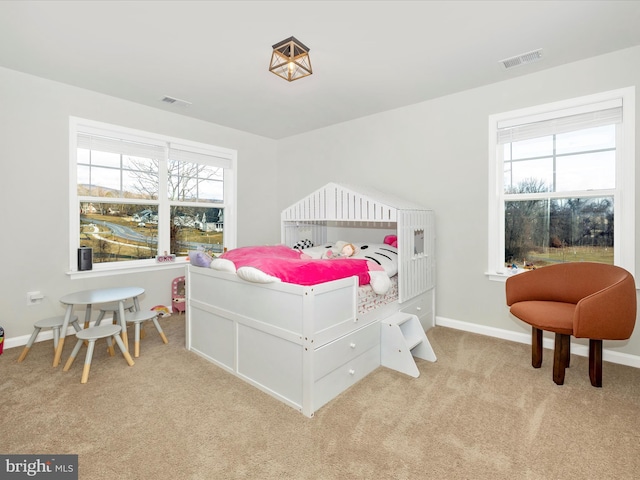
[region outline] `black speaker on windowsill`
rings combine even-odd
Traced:
[[[78,249],[78,271],[86,271],[92,269],[92,248],[83,246]]]

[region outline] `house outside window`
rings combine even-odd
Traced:
[[[81,246],[93,248],[93,270],[112,270],[116,268],[155,265],[157,256],[169,254],[184,258],[190,250],[201,250],[218,253],[235,245],[235,186],[236,152],[232,150],[81,119],[72,118],[70,124],[70,174],[72,187],[70,193],[71,230],[70,239],[70,271],[77,271],[75,251]]]
[[[489,275],[498,277],[559,262],[591,261],[619,265],[634,273],[635,268],[635,141],[635,89],[629,88],[506,113],[493,115],[489,117]]]

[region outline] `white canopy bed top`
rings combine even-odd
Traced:
[[[291,247],[308,239],[314,246],[344,240],[352,242],[381,242],[386,235],[397,235],[399,302],[404,302],[432,288],[435,284],[434,259],[435,241],[432,211],[403,199],[365,187],[329,183],[281,212],[281,242]]]

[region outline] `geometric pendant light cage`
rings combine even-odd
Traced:
[[[313,74],[310,59],[308,53],[310,49],[308,48],[298,40],[292,36],[272,46],[273,50],[269,70],[280,77],[285,79],[290,82],[307,76]]]

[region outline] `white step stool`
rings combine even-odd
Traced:
[[[417,378],[420,374],[413,356],[429,361],[435,362],[437,358],[416,315],[399,312],[391,316],[381,320],[381,365]]]

